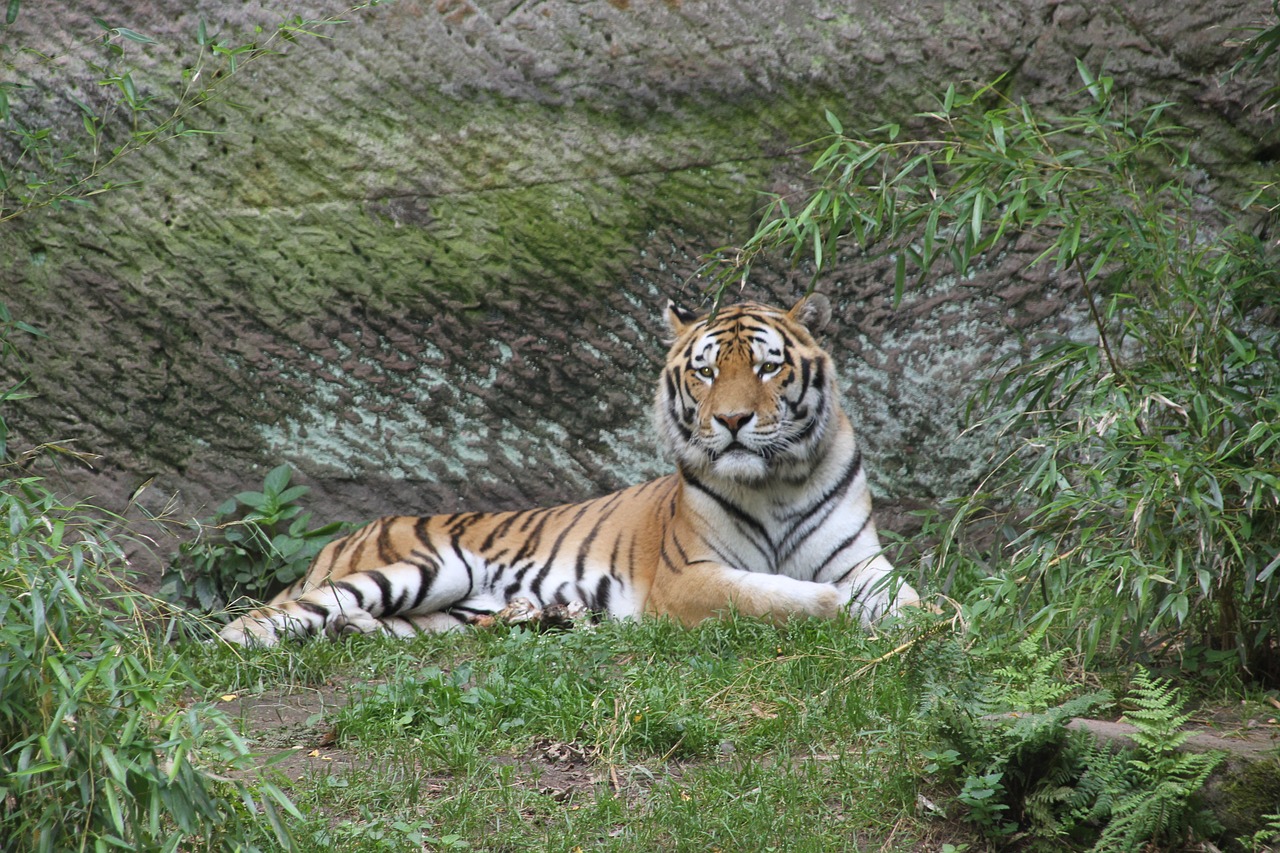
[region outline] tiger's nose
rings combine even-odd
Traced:
[[[750,412],[737,412],[739,413],[719,414],[714,415],[715,419],[725,426],[729,430],[731,434],[735,436],[740,429],[754,417],[754,413]]]

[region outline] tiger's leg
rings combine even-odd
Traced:
[[[354,573],[303,594],[297,598],[254,611],[228,624],[220,633],[223,640],[244,645],[273,645],[282,637],[304,637],[325,633],[338,634],[384,632],[399,636],[407,636],[420,630],[452,630],[461,624],[459,620],[443,611],[467,597],[472,589],[471,570],[463,563],[442,565],[402,561],[378,569]]]
[[[658,614],[670,614],[687,624],[693,624],[732,608],[739,613],[781,623],[794,616],[813,616],[833,619],[847,602],[847,594],[833,584],[798,580],[784,575],[748,572],[716,563],[698,561],[666,576],[660,591],[656,584],[648,608]]]
[[[434,612],[425,614],[395,615],[376,618],[364,613],[354,620],[345,613],[330,620],[325,627],[326,633],[335,638],[352,634],[382,633],[399,638],[411,638],[423,633],[443,633],[460,630],[467,626],[466,622],[449,613]]]
[[[900,607],[919,603],[918,595],[909,585],[900,585],[895,599],[890,584],[893,568],[884,557],[877,557],[856,567],[834,583],[804,581],[781,575],[749,572],[710,562],[695,562],[681,572],[668,576],[662,598],[653,602],[655,612],[672,614],[689,625],[733,607],[737,612],[779,623],[793,616],[832,618],[847,611],[867,628],[886,615],[898,612]]]

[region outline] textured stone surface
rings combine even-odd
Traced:
[[[7,414],[18,446],[63,439],[103,455],[95,471],[66,470],[67,488],[118,509],[137,482],[155,476],[146,500],[153,510],[177,494],[179,515],[200,515],[283,460],[297,466],[319,517],[359,519],[386,512],[528,505],[593,495],[664,471],[650,437],[649,390],[663,355],[661,309],[669,296],[697,303],[699,255],[750,233],[764,192],[802,189],[806,158],[796,147],[824,133],[823,109],[865,128],[930,106],[929,92],[1010,72],[1015,93],[1052,106],[1077,86],[1073,57],[1107,67],[1138,101],[1178,100],[1197,137],[1208,190],[1223,193],[1256,175],[1264,121],[1251,111],[1249,83],[1218,84],[1235,53],[1223,43],[1266,9],[1246,2],[1007,3],[957,2],[491,2],[405,0],[345,16],[351,21],[254,63],[223,91],[227,101],[198,120],[223,132],[154,146],[124,161],[118,175],[142,185],[0,225],[0,286],[11,311],[49,334],[28,347],[38,398]],[[968,282],[938,281],[892,308],[890,270],[850,257],[821,284],[838,309],[829,343],[843,366],[847,407],[860,430],[888,517],[969,487],[984,461],[980,434],[961,435],[964,397],[991,358],[1045,331],[1069,329],[1083,313],[1076,293],[1041,270],[1026,273],[1029,248],[1011,253]],[[52,66],[7,55],[30,88],[10,99],[73,138],[81,118],[70,94],[95,105],[104,95],[83,63],[94,56],[95,17],[148,34],[160,45],[124,43],[141,87],[160,96],[192,57],[198,21],[238,42],[279,19],[253,3],[82,0],[72,10],[26,3],[5,44],[39,47]],[[808,281],[783,269],[759,269],[746,296],[791,301]],[[318,2],[288,8],[308,16],[341,12],[342,5]]]

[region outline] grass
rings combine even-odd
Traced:
[[[298,833],[304,849],[405,850],[461,848],[492,850],[712,850],[909,850],[940,830],[917,815],[916,798],[923,773],[923,739],[912,678],[906,677],[912,651],[895,652],[903,636],[870,637],[848,622],[803,621],[777,628],[750,619],[732,618],[688,630],[665,621],[615,622],[566,633],[535,633],[519,628],[426,637],[409,643],[372,637],[247,651],[212,645],[192,647],[191,656],[212,694],[313,688],[340,684],[351,697],[301,734],[303,751],[279,765],[285,789],[308,817]],[[262,743],[263,733],[247,718],[245,736]],[[950,825],[945,832],[964,836],[967,830]]]

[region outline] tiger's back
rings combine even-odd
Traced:
[[[301,581],[276,596],[267,606],[232,622],[221,632],[225,640],[271,644],[280,636],[379,631],[400,635],[455,628],[493,613],[522,597],[539,606],[580,602],[594,612],[617,618],[659,613],[690,624],[731,608],[764,618],[784,619],[796,614],[831,617],[848,608],[866,624],[918,598],[911,588],[888,589],[892,568],[880,553],[861,456],[838,398],[829,356],[813,341],[808,328],[826,322],[826,300],[813,296],[788,311],[747,302],[702,319],[668,308],[668,319],[675,336],[656,396],[657,421],[664,449],[678,466],[675,474],[588,501],[549,508],[382,518],[325,547]]]

